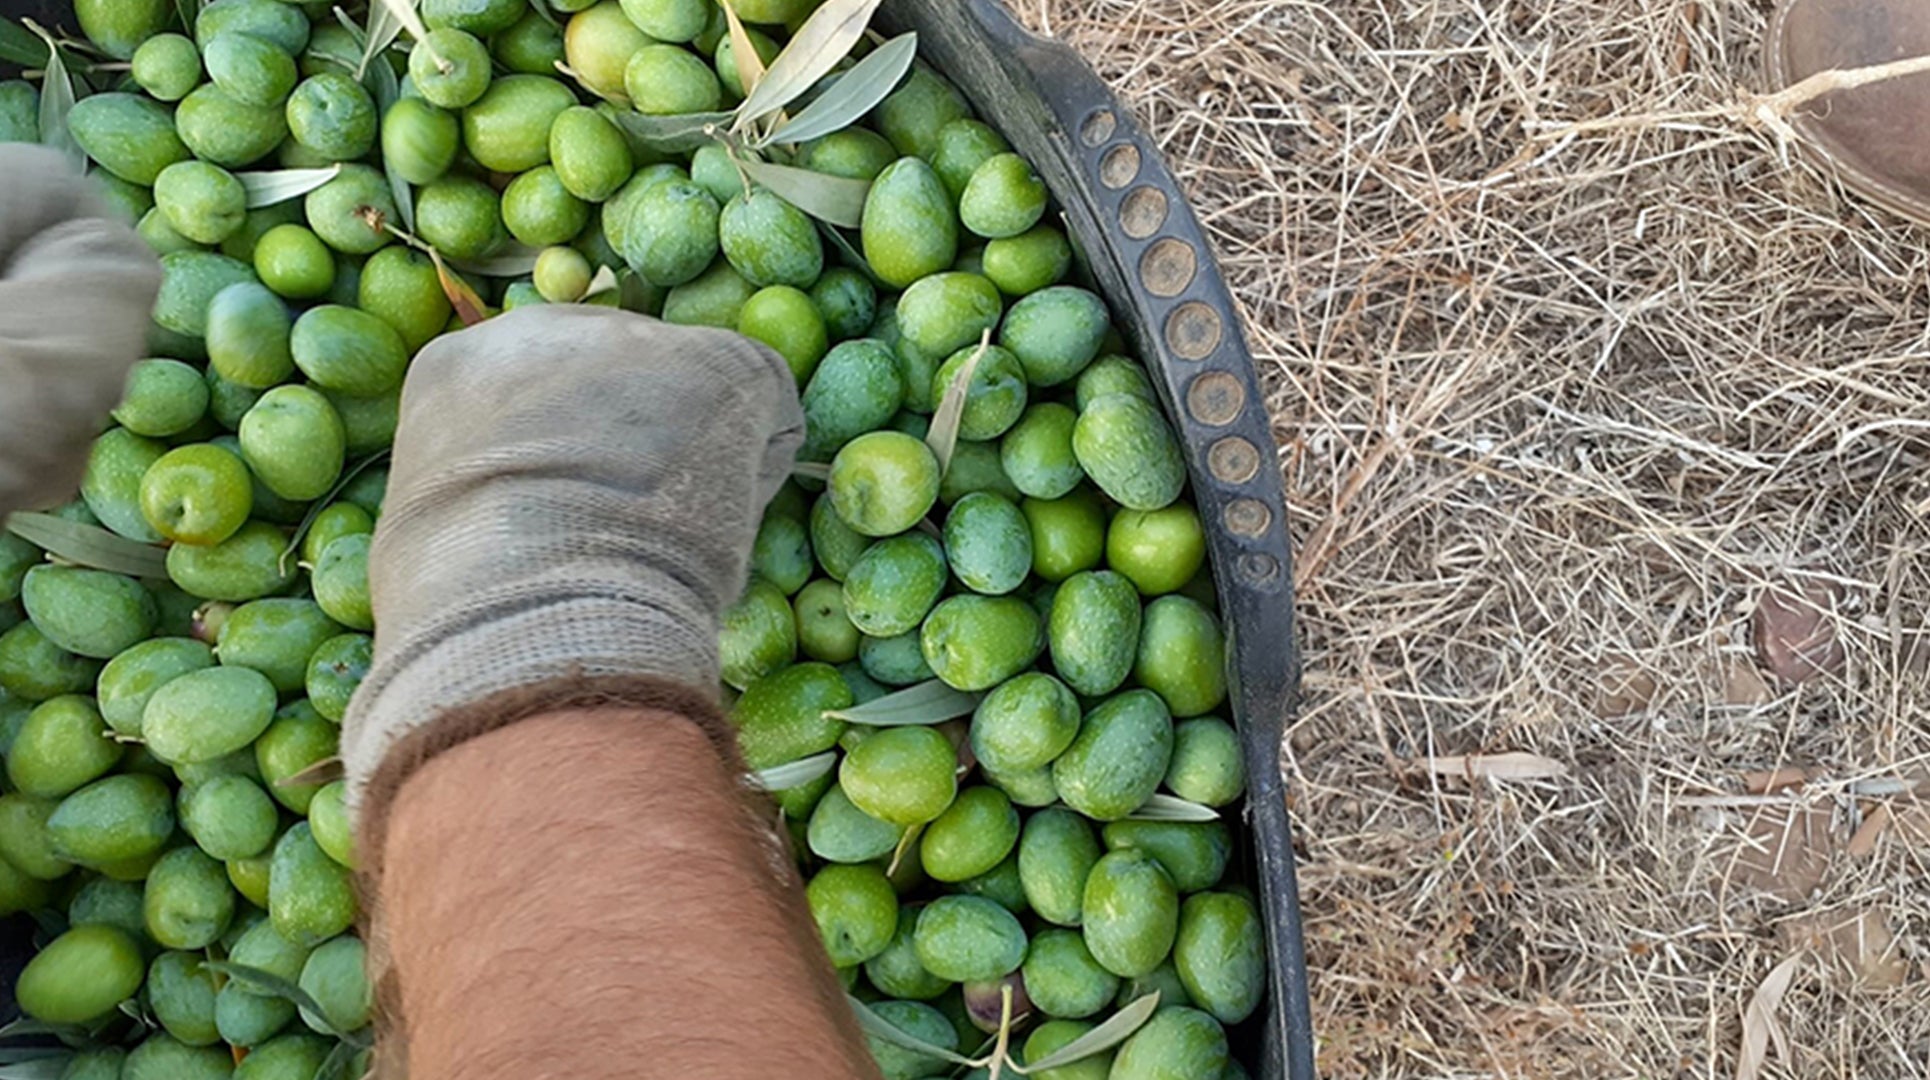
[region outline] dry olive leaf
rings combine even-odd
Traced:
[[[1423,759],[1421,763],[1429,771],[1438,775],[1505,780],[1526,780],[1565,777],[1570,770],[1564,763],[1526,752],[1509,752],[1495,755],[1442,756]]]
[[[741,84],[747,92],[754,91],[764,77],[766,70],[762,59],[738,15],[731,0],[719,0],[727,18],[728,32],[732,47],[732,59]],[[747,122],[750,118],[748,112],[739,115],[739,124]]]
[[[317,787],[345,778],[345,767],[340,757],[332,756],[320,760],[294,773],[275,782],[274,786],[278,788]]]
[[[1806,767],[1782,766],[1774,769],[1755,771],[1743,774],[1744,788],[1752,794],[1759,795],[1769,794],[1793,788],[1798,788],[1821,774],[1823,770]]]
[[[1723,700],[1728,706],[1751,707],[1766,704],[1774,699],[1775,693],[1753,664],[1737,658],[1726,658],[1720,666]]]
[[[1609,657],[1598,671],[1598,694],[1596,708],[1597,715],[1606,718],[1617,718],[1637,714],[1646,710],[1653,701],[1658,689],[1657,681],[1633,659],[1625,656]]]
[[[1725,871],[1716,884],[1735,884],[1792,904],[1806,899],[1823,881],[1837,843],[1830,809],[1813,806],[1774,806],[1758,808],[1749,814],[1741,836],[1728,858],[1723,861]]]
[[[1769,1045],[1773,1040],[1780,1056],[1787,1060],[1788,1054],[1787,1040],[1776,1014],[1802,958],[1800,953],[1790,956],[1777,965],[1764,979],[1755,992],[1744,1013],[1742,1042],[1738,1054],[1735,1080],[1756,1080],[1766,1059]]]
[[[1866,816],[1844,848],[1847,855],[1858,858],[1865,857],[1873,853],[1881,837],[1891,824],[1894,815],[1888,804],[1877,804]]]
[[[1822,582],[1811,582],[1798,593],[1774,587],[1764,593],[1751,619],[1752,640],[1763,667],[1778,679],[1791,684],[1842,673],[1847,656],[1836,632],[1834,614],[1840,597],[1837,589]]]
[[[1900,954],[1889,919],[1879,910],[1866,909],[1855,913],[1830,913],[1807,916],[1784,924],[1783,936],[1791,947],[1808,950],[1823,960],[1828,968],[1866,986],[1884,988],[1900,987],[1907,977],[1910,967]]]

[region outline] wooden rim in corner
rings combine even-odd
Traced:
[[[1802,136],[1801,144],[1810,155],[1828,166],[1844,185],[1865,198],[1919,225],[1930,227],[1930,198],[1915,195],[1881,178],[1863,166],[1855,154],[1821,129],[1812,117],[1799,108],[1790,115],[1791,126]],[[1798,76],[1789,70],[1787,52],[1787,26],[1791,10],[1812,0],[1781,0],[1772,16],[1765,43],[1764,56],[1771,92],[1780,92],[1810,73]]]

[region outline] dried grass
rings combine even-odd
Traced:
[[[1764,88],[1759,54],[1769,0],[1009,0],[1031,24],[1077,46],[1125,96],[1187,183],[1249,321],[1277,424],[1299,565],[1307,692],[1288,755],[1325,1077],[1733,1077],[1748,1003],[1772,968],[1817,941],[1886,941],[1881,977],[1852,981],[1837,958],[1802,962],[1778,1011],[1790,1056],[1771,1050],[1761,1077],[1922,1077],[1930,1047],[1930,834],[1890,827],[1865,857],[1836,850],[1880,794],[1920,821],[1902,782],[1930,762],[1921,636],[1930,587],[1924,462],[1930,455],[1930,260],[1922,233],[1844,193],[1819,169],[1723,110]],[[1841,674],[1792,689],[1761,676],[1750,648],[1750,615],[1767,589],[1837,598],[1829,617],[1847,660]],[[1758,887],[1762,836],[1788,836],[1789,799],[1831,813],[1821,885],[1795,902]],[[1527,751],[1568,765],[1563,778],[1503,781],[1429,774],[1417,758]],[[1822,775],[1794,794],[1747,795],[1745,772],[1814,765]],[[1650,117],[1571,138],[1539,137],[1579,120]]]

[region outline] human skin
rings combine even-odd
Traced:
[[[377,1054],[402,1052],[411,1080],[676,1077],[685,1080],[794,1076],[875,1080],[877,1072],[808,916],[796,871],[728,759],[698,724],[673,712],[614,708],[552,712],[473,738],[425,762],[397,792],[383,836],[379,908],[395,981],[389,1003],[400,1010]]]

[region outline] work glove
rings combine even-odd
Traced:
[[[440,750],[522,719],[566,707],[604,704],[667,708],[697,720],[727,747],[731,736],[718,708],[720,613],[739,596],[762,510],[789,473],[805,427],[793,377],[781,356],[733,333],[672,325],[602,306],[540,305],[520,309],[433,342],[417,356],[405,386],[389,485],[369,564],[377,628],[372,667],[344,719],[342,753],[365,866],[373,870],[388,802],[413,770]]]
[[[120,398],[128,368],[142,355],[151,311],[162,278],[157,261],[133,230],[118,220],[64,156],[50,149],[23,144],[0,145],[0,513],[47,506],[71,497],[83,473],[88,449]]]

